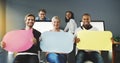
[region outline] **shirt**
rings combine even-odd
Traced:
[[[69,31],[67,32],[74,33],[76,28],[77,28],[77,25],[74,19],[70,19],[65,28],[64,31],[68,31],[67,30]]]

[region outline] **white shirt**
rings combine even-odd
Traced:
[[[85,30],[86,30],[83,26],[83,30],[81,27],[78,27],[75,31],[75,35],[76,35],[78,31]],[[91,31],[100,31],[95,27],[90,28],[92,29],[88,29]]]
[[[74,33],[76,28],[77,28],[77,25],[74,19],[70,19],[65,28],[64,31],[68,31],[67,30],[69,31],[67,32]]]

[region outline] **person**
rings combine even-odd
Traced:
[[[66,11],[65,16],[65,21],[67,24],[64,30],[66,33],[68,31],[69,32],[73,34],[74,34],[75,30],[77,27],[77,25],[74,19],[74,15],[72,11]]]
[[[46,13],[47,13],[45,9],[40,9],[38,15],[35,20],[37,22],[51,22],[51,20],[50,19],[46,17]],[[45,55],[45,53],[41,51],[38,53],[39,55],[38,54],[40,62],[46,62]]]
[[[88,60],[92,61],[94,63],[104,63],[103,60],[102,55],[101,57],[100,51],[97,51],[93,50],[95,51],[91,50],[81,50],[79,49],[76,56],[76,63],[83,63]],[[75,34],[76,35],[78,31],[85,30],[97,31],[98,30],[95,26],[94,28],[90,23],[91,22],[91,18],[90,14],[86,13],[85,13],[82,15],[82,19],[83,25],[76,29]],[[79,38],[79,40],[80,40],[80,39]]]
[[[46,58],[49,63],[66,63],[66,54],[62,53],[57,53],[59,52],[55,53],[57,52],[47,52],[46,54]],[[53,29],[49,31],[52,32],[64,32],[64,31],[60,29],[60,21],[61,21],[59,17],[57,16],[56,16],[52,17],[52,19]]]
[[[38,51],[41,50],[39,46],[39,38],[41,35],[42,34],[38,31],[32,28],[34,24],[35,20],[35,16],[32,14],[27,14],[25,17],[25,25],[26,23],[25,30],[33,29],[32,30],[34,36],[33,40],[33,44],[34,43],[31,48],[25,51],[19,52],[16,53],[16,56],[13,62],[14,63],[39,63],[38,55]],[[4,48],[5,46],[5,42],[1,42],[1,47]]]
[[[74,34],[75,32],[76,27],[77,29],[77,25],[74,19],[74,15],[72,11],[66,11],[65,16],[65,20],[67,24],[64,30],[66,32],[68,32]],[[68,63],[75,63],[75,58],[76,50],[76,46],[75,42],[73,48],[72,52],[67,55],[67,57]]]
[[[40,9],[38,15],[39,16],[34,19],[38,22],[41,21],[50,22],[50,19],[46,17],[46,13],[47,13],[45,9]]]

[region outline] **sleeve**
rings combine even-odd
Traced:
[[[50,20],[47,16],[46,19],[46,20]]]
[[[77,25],[74,19],[70,19],[70,26],[71,28],[70,29],[71,33],[75,33],[75,31],[77,27]]]
[[[77,30],[76,28],[74,35],[74,37],[77,37],[78,28]]]
[[[68,22],[64,30],[66,32],[67,32],[69,28],[67,27],[69,27],[68,24]]]
[[[74,36],[77,37],[77,33],[82,30],[79,26],[75,31]]]
[[[39,51],[43,51],[42,50],[40,47],[40,41],[42,40],[40,31],[39,33],[39,38],[38,39],[39,43],[38,41],[39,49]]]
[[[39,38],[41,37],[41,32],[40,32],[35,29],[33,31],[34,36],[37,40],[37,46],[38,50],[40,50],[41,51]]]

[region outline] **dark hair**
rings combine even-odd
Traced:
[[[91,15],[88,13],[84,13],[82,16],[83,19],[83,16],[90,16],[91,19]],[[81,19],[80,22],[82,21]]]
[[[66,11],[65,14],[68,13],[72,14],[71,15],[71,19],[74,19],[74,13],[71,11]],[[69,22],[70,19],[67,19],[65,16],[65,22]]]
[[[24,19],[24,20],[28,19],[26,18],[30,16],[34,17],[34,21],[35,20],[35,16],[32,14],[27,14]]]
[[[82,17],[85,16],[90,16],[90,17],[92,16],[88,13],[84,13],[82,16]]]
[[[41,11],[45,13],[47,13],[45,9],[40,9],[39,12]]]

